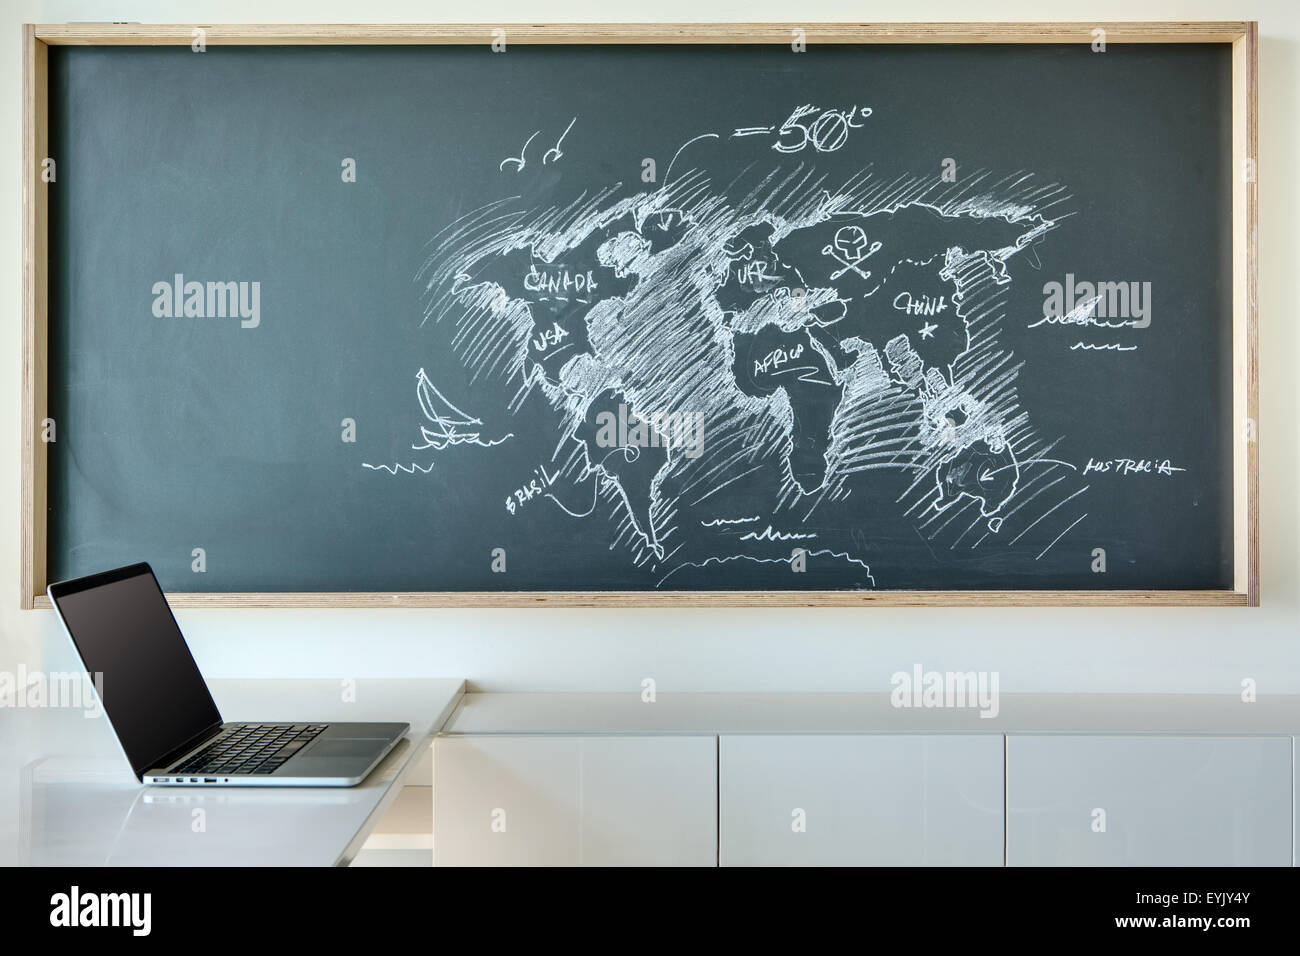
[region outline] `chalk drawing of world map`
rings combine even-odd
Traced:
[[[622,182],[533,208],[510,194],[509,176],[530,164],[564,161],[559,144],[544,157],[535,143],[502,164],[503,194],[437,232],[419,279],[426,293],[424,321],[452,328],[452,347],[473,382],[493,382],[510,394],[510,410],[539,395],[553,408],[557,426],[544,461],[501,506],[525,523],[534,508],[559,508],[575,522],[602,524],[600,539],[618,560],[649,571],[657,587],[700,586],[712,568],[739,563],[835,567],[848,588],[890,587],[889,562],[869,558],[870,543],[836,516],[854,497],[890,489],[884,501],[936,552],[1006,548],[1034,530],[1030,561],[1047,554],[1083,517],[1077,497],[1087,490],[1074,465],[1051,458],[1054,441],[1038,437],[1017,395],[1018,358],[999,342],[1016,257],[1036,263],[1035,247],[1066,219],[1064,186],[1042,183],[1030,174],[972,174],[955,183],[934,175],[884,175],[872,165],[836,182],[817,170],[817,151],[844,147],[843,137],[773,163],[771,173],[741,188],[690,163],[692,150],[719,149],[762,130],[736,129],[684,143],[666,174],[631,196]],[[411,369],[421,424],[412,462],[364,465],[397,480],[416,480],[445,452],[486,454],[515,435],[509,421],[486,425],[442,392],[421,366]]]

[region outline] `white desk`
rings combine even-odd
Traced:
[[[4,714],[5,752],[0,756],[5,792],[0,799],[0,865],[327,866],[349,863],[463,695],[464,683],[455,679],[359,680],[355,684],[355,700],[346,702],[340,680],[213,680],[209,685],[225,721],[406,721],[412,726],[405,740],[356,788],[175,788],[142,786],[135,780],[104,719],[87,719],[77,710],[31,710]]]

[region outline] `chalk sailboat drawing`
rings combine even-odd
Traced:
[[[732,135],[705,133],[684,141],[659,185],[609,183],[544,205],[514,196],[486,203],[438,231],[419,277],[425,292],[424,323],[448,328],[450,349],[473,383],[495,383],[511,416],[539,401],[555,422],[540,478],[520,476],[520,491],[505,502],[511,521],[527,524],[537,508],[556,508],[573,521],[608,523],[602,542],[657,586],[707,587],[719,568],[815,570],[801,581],[856,588],[889,587],[889,572],[864,521],[907,521],[929,554],[1012,546],[1037,527],[1028,559],[1039,560],[1084,519],[1076,500],[1088,491],[1075,464],[1050,456],[1060,441],[1039,437],[1016,391],[1020,362],[1001,341],[1013,265],[1040,268],[1035,248],[1069,217],[1067,189],[1020,171],[1004,178],[977,172],[956,183],[925,175],[881,175],[869,166],[839,180],[818,172],[816,152],[851,152],[855,139],[838,136],[783,150],[743,127]],[[484,422],[449,401],[422,367],[415,378],[423,422],[416,451],[439,452],[460,444],[491,448],[510,437],[484,439]],[[688,415],[708,441],[658,442],[656,429],[609,439],[601,422],[669,419]],[[873,111],[861,107],[844,130],[861,130]],[[365,467],[425,474],[431,465]]]
[[[491,447],[502,442],[513,436],[507,435],[497,440],[483,440],[481,430],[482,420],[472,416],[460,409],[444,396],[430,380],[425,370],[421,368],[417,374],[417,392],[422,412],[432,425],[420,425],[423,444],[412,446],[414,450],[434,449],[441,450],[454,445],[469,444]]]
[[[489,448],[500,444],[514,436],[509,434],[496,439],[484,439],[482,433],[482,420],[462,410],[443,395],[433,383],[423,367],[416,374],[416,388],[419,406],[428,423],[420,425],[421,443],[410,446],[416,451],[430,450],[441,451],[456,445],[474,445]],[[427,466],[415,463],[384,465],[362,463],[365,469],[386,471],[390,474],[423,472],[427,474],[434,466],[431,461]]]

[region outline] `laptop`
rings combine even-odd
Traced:
[[[47,593],[88,674],[102,676],[101,705],[137,778],[145,783],[169,786],[280,786],[345,787],[359,784],[408,732],[408,723],[348,723],[271,721],[258,723],[224,723],[149,564],[142,563],[48,586]]]

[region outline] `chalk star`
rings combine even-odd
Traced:
[[[938,325],[926,323],[919,331],[921,339],[927,339],[931,337],[937,329]]]

